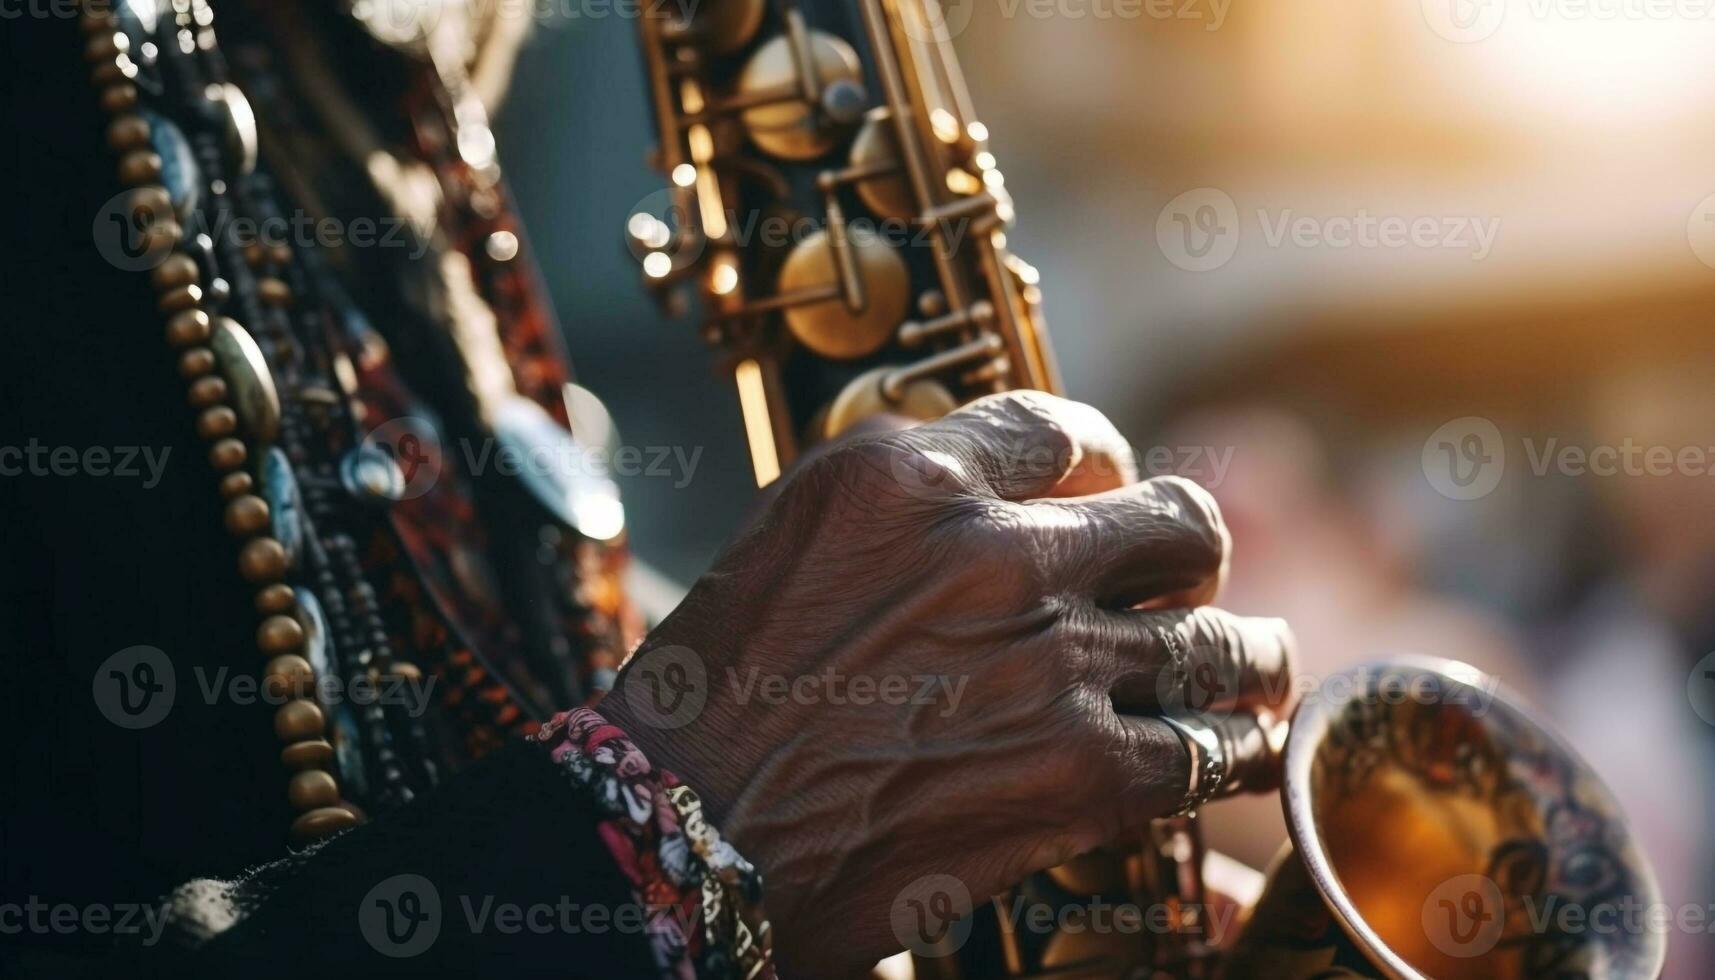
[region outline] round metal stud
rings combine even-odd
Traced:
[[[191,284],[167,291],[158,298],[158,307],[162,313],[172,313],[193,308],[201,303],[203,295],[200,285]]]
[[[162,174],[163,162],[161,157],[151,150],[137,150],[126,154],[120,161],[118,173],[120,181],[129,186],[160,182]]]
[[[282,307],[288,306],[292,301],[292,293],[287,284],[278,278],[264,277],[257,282],[258,294],[264,303],[271,306]]]
[[[211,336],[211,321],[207,314],[199,309],[189,309],[174,315],[168,322],[166,328],[166,339],[174,349],[207,343]]]
[[[839,131],[826,125],[818,107],[809,106],[797,99],[748,108],[740,117],[753,142],[765,153],[787,160],[811,160],[828,152],[839,139]],[[737,91],[744,95],[797,84],[797,74],[790,39],[784,35],[773,38],[757,49],[738,76]],[[844,40],[821,31],[809,31],[811,58],[821,85],[825,87],[840,83],[861,84],[861,65],[853,48]]]
[[[290,834],[293,843],[302,845],[315,842],[357,825],[359,821],[351,811],[342,807],[335,806],[314,809],[300,815],[292,824]]]
[[[178,369],[181,377],[187,380],[193,380],[208,374],[215,368],[215,359],[211,349],[204,347],[195,347],[182,352],[178,364]]]
[[[123,112],[135,109],[138,104],[138,91],[135,85],[128,82],[123,82],[108,86],[102,92],[99,99],[102,109],[111,113]]]
[[[224,380],[217,376],[209,375],[197,379],[188,387],[187,400],[195,407],[206,407],[216,405],[225,399],[227,392],[227,386]]]
[[[284,551],[278,541],[267,537],[260,537],[247,542],[240,552],[239,563],[241,575],[248,581],[258,584],[278,581],[287,569]]]
[[[266,502],[260,497],[245,493],[228,501],[224,509],[224,522],[229,532],[237,536],[246,537],[259,533],[269,526],[270,511]]]
[[[406,489],[406,480],[397,460],[377,447],[367,442],[348,452],[340,461],[339,472],[342,485],[355,499],[367,503],[382,505],[401,500]]]
[[[273,442],[278,432],[281,406],[274,380],[261,351],[248,331],[231,318],[221,317],[215,323],[209,345],[214,351],[221,371],[228,383],[232,397],[232,403],[246,432],[263,444]]]
[[[289,779],[287,793],[289,802],[295,810],[308,811],[324,807],[330,807],[339,801],[339,788],[333,777],[325,771],[318,769],[307,769],[296,773]]]
[[[274,657],[265,666],[263,674],[264,691],[272,698],[308,697],[315,685],[315,673],[309,662],[300,656],[288,654]]]
[[[107,128],[107,143],[113,151],[121,153],[137,149],[149,143],[150,134],[150,123],[140,115],[128,114],[115,117]]]
[[[196,263],[189,255],[179,252],[169,256],[151,272],[151,280],[156,289],[163,292],[189,285],[197,284],[199,280],[199,271]]]
[[[281,762],[286,768],[296,770],[323,768],[334,759],[333,747],[324,739],[310,739],[289,745],[281,751]]]
[[[847,230],[847,242],[861,278],[866,303],[863,309],[854,313],[841,298],[788,307],[783,315],[794,337],[818,354],[835,359],[854,359],[873,353],[887,342],[904,319],[909,303],[909,272],[899,252],[873,234],[855,229]],[[830,233],[824,229],[796,244],[780,272],[779,292],[786,293],[838,282]]]
[[[253,110],[242,90],[230,82],[211,85],[206,95],[222,110],[225,149],[230,162],[239,175],[247,175],[255,169],[259,153],[258,128]]]
[[[258,591],[253,603],[258,611],[265,614],[278,613],[285,613],[295,608],[296,598],[293,588],[283,583],[274,583]]]
[[[304,630],[298,620],[288,615],[278,614],[267,617],[257,628],[257,642],[260,649],[267,653],[274,654],[292,653],[300,649],[304,640]]]
[[[242,471],[238,471],[224,475],[221,480],[219,487],[219,492],[224,499],[231,499],[250,492],[253,488],[254,482],[249,473]]]
[[[322,710],[314,701],[307,699],[294,699],[283,704],[275,713],[274,726],[276,734],[282,742],[290,743],[321,737],[325,729],[325,720]]]
[[[223,405],[216,405],[204,410],[197,419],[196,428],[199,436],[205,439],[216,439],[231,435],[238,428],[236,415],[230,407]]]
[[[226,437],[217,440],[209,449],[208,458],[211,466],[217,470],[223,471],[234,470],[243,465],[248,457],[248,452],[243,442],[237,438]]]

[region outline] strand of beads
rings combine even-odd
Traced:
[[[280,759],[292,773],[287,796],[301,811],[291,828],[293,842],[308,843],[357,824],[359,818],[341,800],[323,713],[314,696],[314,670],[302,655],[305,638],[293,589],[283,581],[289,564],[281,542],[268,534],[271,514],[248,469],[254,455],[272,439],[279,423],[279,402],[265,361],[247,331],[231,318],[209,316],[199,263],[180,246],[184,234],[163,179],[163,158],[152,148],[150,119],[139,112],[138,66],[130,54],[131,38],[122,30],[110,0],[84,0],[81,26],[86,37],[85,54],[102,109],[110,115],[106,141],[119,156],[118,178],[130,191],[126,206],[141,232],[145,254],[165,256],[151,272],[169,346],[179,352],[178,369],[187,386],[187,399],[196,411],[196,433],[208,443],[208,462],[219,476],[226,528],[241,541],[237,566],[242,577],[257,588],[254,605],[262,618],[255,638],[269,659],[263,670],[265,690],[284,700],[274,717],[274,730],[284,746]]]

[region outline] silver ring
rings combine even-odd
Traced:
[[[1184,802],[1172,815],[1182,815],[1192,811],[1216,795],[1227,776],[1229,765],[1225,743],[1213,728],[1200,720],[1189,718],[1163,717],[1164,721],[1178,734],[1190,757],[1189,776]]]

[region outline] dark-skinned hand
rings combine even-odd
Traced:
[[[1036,391],[983,398],[938,421],[834,448],[792,476],[761,518],[727,549],[630,661],[599,710],[626,731],[656,765],[672,770],[698,791],[719,828],[762,871],[780,971],[787,977],[850,977],[903,947],[898,919],[953,881],[979,902],[1025,877],[1116,839],[1182,804],[1188,781],[1188,753],[1160,714],[1202,707],[1237,749],[1232,780],[1264,787],[1276,762],[1257,728],[1282,710],[1290,688],[1291,638],[1281,621],[1240,618],[1208,607],[1223,577],[1230,540],[1211,496],[1188,481],[1169,476],[1140,482],[1124,441],[1100,412]],[[1213,701],[1184,693],[1194,677],[1221,693]]]

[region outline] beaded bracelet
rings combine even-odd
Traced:
[[[770,929],[761,903],[762,877],[718,832],[703,814],[700,799],[671,772],[655,769],[622,730],[589,708],[555,714],[531,739],[548,747],[550,758],[591,796],[604,817],[597,829],[644,908],[652,948],[662,977],[732,977],[754,980],[774,977]]]

